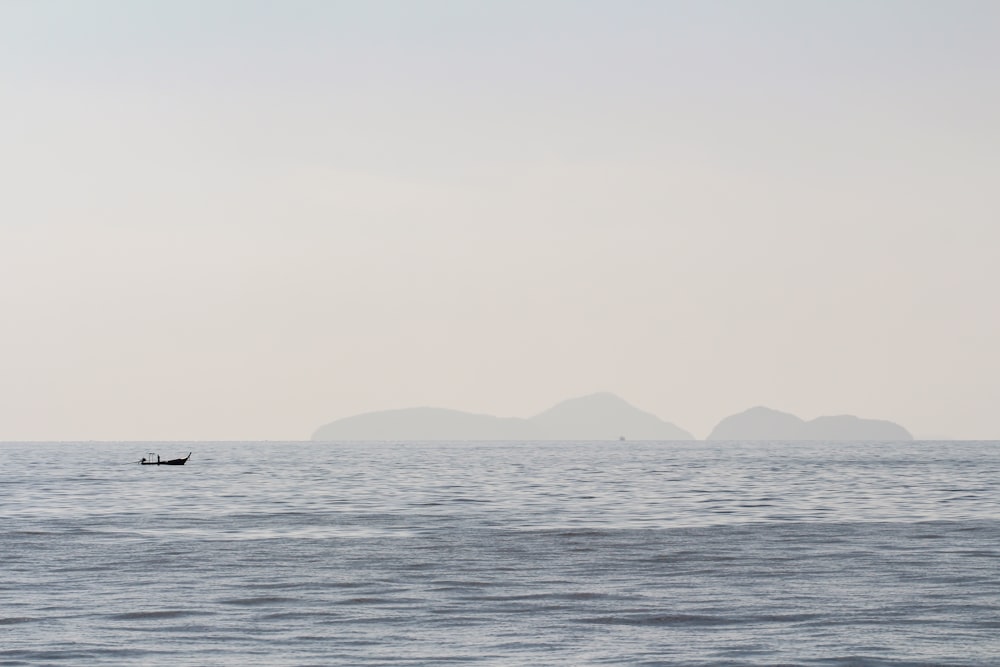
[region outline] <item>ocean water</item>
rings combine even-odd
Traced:
[[[1000,665],[1000,442],[848,443],[158,443],[88,443],[0,443],[0,665],[849,665]],[[151,449],[170,459],[194,452],[186,467],[135,465]]]

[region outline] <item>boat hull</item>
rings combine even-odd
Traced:
[[[163,461],[162,460],[152,461],[148,461],[144,459],[140,461],[140,465],[184,465],[190,457],[192,453],[189,453],[186,457]]]

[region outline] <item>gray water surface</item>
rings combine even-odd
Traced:
[[[297,443],[4,443],[0,449],[0,665],[597,665],[1000,665],[1000,443],[946,442],[896,443]],[[186,467],[134,465],[151,448],[167,459],[194,452]]]

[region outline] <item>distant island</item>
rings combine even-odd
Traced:
[[[640,410],[614,394],[598,393],[565,401],[533,417],[527,418],[500,417],[440,408],[422,407],[372,412],[340,419],[320,427],[312,435],[313,441],[496,440],[696,440],[691,433],[650,413]],[[860,418],[852,415],[826,416],[806,421],[794,415],[764,407],[756,407],[725,418],[711,432],[705,440],[753,440],[910,441],[914,438],[904,427],[890,421]]]
[[[313,434],[312,439],[321,441],[342,440],[617,440],[621,438],[640,440],[694,440],[692,434],[647,412],[642,411],[611,393],[600,393],[565,401],[531,418],[506,418],[439,408],[422,407],[367,413],[338,420],[321,427]]]
[[[811,440],[844,441],[912,441],[914,437],[904,427],[890,421],[871,419],[864,419],[851,415],[825,416],[806,421],[792,414],[759,406],[725,418],[708,435],[707,440]]]

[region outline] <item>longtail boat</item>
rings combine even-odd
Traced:
[[[186,457],[167,460],[161,460],[160,456],[154,453],[148,453],[148,458],[144,457],[138,462],[143,465],[184,465],[192,454],[190,452]]]

